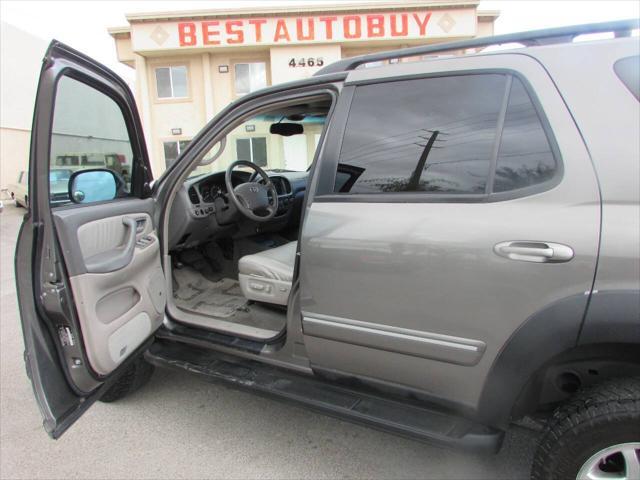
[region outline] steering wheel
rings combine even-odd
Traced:
[[[264,222],[269,220],[274,217],[277,212],[278,206],[278,196],[275,187],[266,173],[258,166],[250,161],[238,160],[229,165],[225,174],[225,182],[228,194],[231,200],[240,212],[248,218],[255,221]],[[252,181],[246,182],[239,185],[234,188],[232,182],[232,171],[239,166],[244,166],[253,169],[255,173],[251,176],[250,180],[258,174],[263,178],[265,184]],[[271,202],[268,194],[271,193]],[[266,215],[261,215],[262,212],[266,212]]]

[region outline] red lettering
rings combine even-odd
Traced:
[[[262,40],[262,25],[268,22],[267,21],[266,19],[250,19],[248,22],[249,24],[254,26],[256,43],[260,43]]]
[[[384,37],[384,15],[367,15],[367,35],[369,38],[380,37]]]
[[[337,21],[337,17],[336,16],[332,16],[330,17],[321,17],[320,16],[319,21],[325,23],[325,28],[326,40],[329,40],[333,38],[333,22]]]
[[[423,36],[426,34],[426,30],[427,24],[429,21],[431,14],[430,12],[425,15],[424,20],[420,20],[420,19],[417,13],[414,13],[413,16],[418,26],[420,31],[420,35]]]
[[[219,36],[220,32],[216,29],[211,28],[219,26],[219,21],[204,21],[202,23],[202,27],[203,45],[216,45],[220,44],[220,40],[211,37]]]
[[[179,43],[180,46],[192,46],[196,45],[197,41],[196,33],[196,27],[195,23],[188,22],[184,23],[178,23]]]
[[[277,22],[274,37],[274,43],[282,39],[283,39],[289,42],[290,38],[286,23],[284,19],[278,19]]]
[[[361,18],[358,16],[344,16],[343,19],[343,27],[344,37],[347,39],[356,39],[361,37]]]
[[[402,23],[401,30],[398,30],[397,27],[396,15],[391,13],[390,18],[390,24],[391,36],[395,37],[398,36],[408,36],[408,29],[407,14],[402,14],[400,15]]]
[[[312,18],[307,19],[308,30],[308,34],[304,36],[303,27],[303,19],[298,18],[296,21],[297,39],[301,41],[302,40],[314,40],[315,36],[314,31],[314,22]]]
[[[240,44],[244,42],[244,33],[242,29],[243,21],[239,20],[233,20],[231,21],[227,21],[225,25],[226,32],[228,36],[226,40],[228,44]],[[235,35],[235,39],[229,38],[230,35]],[[236,29],[232,27],[241,27]]]

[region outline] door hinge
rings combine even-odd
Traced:
[[[44,275],[43,282],[48,283],[55,284],[59,281],[58,268],[58,263],[56,255],[54,250],[50,243],[46,247],[43,264]]]
[[[41,297],[42,305],[49,314],[60,315],[64,315],[65,311],[66,311],[64,301],[65,303],[64,285],[60,283],[45,282],[43,285],[44,288]]]
[[[77,343],[73,330],[68,323],[68,313],[65,289],[63,283],[47,283],[44,284],[44,290],[41,295],[42,304],[48,316],[52,321],[58,335],[60,342],[63,347],[74,347]]]

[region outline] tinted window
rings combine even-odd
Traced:
[[[130,176],[132,169],[133,156],[127,128],[122,112],[114,100],[103,93],[83,83],[65,76],[60,79],[57,89],[51,139],[49,186],[51,201],[63,203],[68,201],[68,181],[71,173],[78,170],[98,168],[106,168],[112,170],[125,186],[120,193],[125,194],[130,190]],[[114,162],[108,159],[118,159]]]
[[[521,188],[544,182],[552,178],[556,170],[556,163],[548,142],[546,135],[533,104],[520,80],[514,77],[509,99],[497,162],[493,192],[501,192]]]
[[[349,170],[360,172],[355,181],[337,184],[334,191],[356,193],[411,192],[470,194],[484,193],[496,137],[496,125],[505,94],[506,76],[495,74],[444,77],[393,82],[361,86],[356,89],[349,116],[339,161],[339,171]]]

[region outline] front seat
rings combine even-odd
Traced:
[[[280,305],[287,305],[288,298],[292,284],[297,246],[297,242],[293,241],[278,247],[270,249],[254,254],[243,256],[239,261],[239,281],[242,292],[246,299]]]

